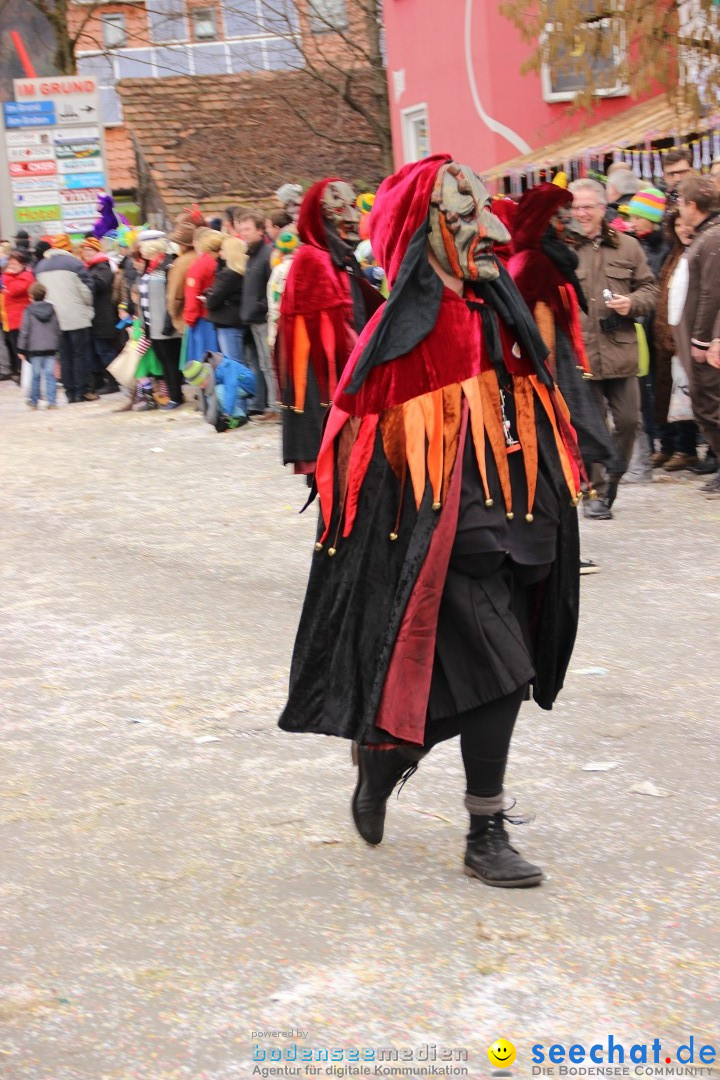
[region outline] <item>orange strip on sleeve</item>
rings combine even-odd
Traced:
[[[441,504],[443,465],[443,411],[442,390],[437,390],[428,394],[422,395],[419,400],[423,412],[428,440],[427,457],[428,474],[432,488],[434,508],[438,509]]]
[[[403,406],[399,405],[384,411],[380,417],[380,425],[383,442],[384,453],[397,478],[402,479],[406,465],[404,415]]]
[[[474,377],[460,384],[467,401],[470,413],[470,428],[473,440],[477,462],[485,494],[486,501],[490,499],[485,456],[485,430],[483,418],[483,406],[478,377]]]
[[[535,400],[532,386],[526,376],[514,376],[513,381],[516,411],[516,420],[518,436],[522,447],[527,484],[528,498],[527,513],[532,514],[537,483],[538,457],[537,431],[535,417]]]
[[[295,412],[304,412],[307,384],[310,343],[307,327],[303,316],[299,315],[295,317],[293,349],[293,381],[295,392],[295,398],[293,408]]]
[[[426,481],[426,435],[423,411],[418,398],[414,398],[403,404],[403,411],[405,431],[406,454],[415,498],[416,508],[419,509],[424,493]]]
[[[529,378],[534,389],[545,410],[552,427],[558,453],[565,478],[573,499],[578,495],[579,480],[575,481],[567,449],[558,428],[557,420],[548,389],[539,380],[537,376],[531,374]]]

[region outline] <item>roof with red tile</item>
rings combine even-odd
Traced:
[[[135,152],[127,129],[123,126],[105,127],[105,153],[108,177],[111,190],[115,192],[129,192],[135,190],[138,182]]]
[[[306,72],[126,80],[118,82],[125,121],[143,157],[167,212],[172,215],[196,200],[207,213],[234,203],[267,202],[280,184],[291,181],[307,185],[326,175],[337,175],[365,186],[376,186],[383,174],[378,146],[358,144],[358,139],[373,141],[369,126],[336,96],[332,96]],[[313,133],[299,114],[306,116],[322,136]]]

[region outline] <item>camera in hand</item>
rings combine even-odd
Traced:
[[[615,312],[611,312],[611,313],[599,319],[599,323],[602,330],[607,333],[613,332],[622,326],[622,318]]]

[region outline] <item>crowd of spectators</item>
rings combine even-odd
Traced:
[[[121,389],[114,370],[118,356],[132,350],[133,375],[121,409],[176,409],[194,394],[219,430],[242,426],[250,416],[277,423],[280,409],[272,352],[283,287],[299,240],[295,226],[303,193],[298,185],[286,184],[276,192],[276,207],[270,213],[230,206],[219,219],[208,221],[196,207],[178,216],[171,231],[147,230],[101,241],[90,235],[76,248],[64,233],[42,241],[31,251],[29,237],[19,232],[13,244],[4,243],[0,259],[0,312],[11,370],[1,377],[19,381],[23,357],[34,368],[27,404],[39,406],[42,374],[47,375],[46,404],[56,405],[54,375],[59,375],[68,403],[88,401]],[[720,161],[713,164],[710,176],[696,173],[689,152],[678,148],[664,155],[664,177],[655,186],[645,185],[628,164],[618,161],[601,177],[576,179],[570,184],[576,228],[577,276],[588,306],[580,319],[594,390],[606,413],[627,478],[647,475],[651,469],[705,473],[704,494],[720,496],[720,176]],[[588,518],[609,518],[619,476],[609,476],[601,466],[588,463],[599,498],[583,504]],[[361,254],[372,267],[372,254],[365,239]]]

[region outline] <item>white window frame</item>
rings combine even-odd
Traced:
[[[127,28],[124,14],[121,12],[107,12],[101,14],[100,18],[102,29],[103,45],[106,50],[113,50],[126,47],[128,39]],[[112,44],[107,38],[106,28],[111,26],[120,29],[122,33],[122,42],[119,44]]]
[[[217,12],[214,6],[208,5],[201,7],[194,7],[190,9],[190,15],[192,23],[193,39],[193,43],[203,44],[225,40],[220,36],[218,24]],[[197,34],[197,17],[200,12],[211,18],[213,29],[213,37],[199,37]]]
[[[349,30],[349,17],[347,0],[338,0],[342,5],[343,10],[339,23],[334,23],[332,15],[324,13],[320,10],[324,0],[310,0],[307,6],[307,12],[309,27],[312,34],[317,35],[328,34],[336,32],[343,32]],[[315,9],[313,5],[318,5]]]
[[[427,103],[423,102],[401,110],[401,118],[404,164],[424,159],[417,155],[417,138],[414,131],[415,124],[420,120],[424,121],[427,134],[428,150],[428,156],[432,151],[432,147],[429,119],[429,112]]]
[[[552,90],[552,82],[551,65],[543,63],[540,70],[543,100],[550,103],[574,101],[581,91],[577,90],[557,91]],[[628,85],[617,81],[613,87],[596,88],[593,96],[600,98],[627,96],[630,90]],[[612,46],[617,67],[620,61],[627,56],[627,47],[624,38]],[[606,29],[615,21],[610,16],[596,21],[593,25]],[[542,43],[554,32],[555,25],[550,22],[545,27]],[[622,30],[618,23],[618,33],[622,34]]]

